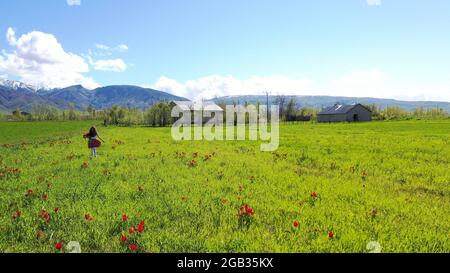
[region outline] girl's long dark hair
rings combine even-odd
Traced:
[[[89,137],[95,137],[97,136],[97,132],[95,128],[96,127],[91,127],[89,131]]]

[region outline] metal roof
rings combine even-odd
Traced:
[[[326,108],[319,113],[319,115],[324,115],[341,114],[345,114],[352,110],[355,107],[359,105],[361,105],[362,106],[361,104],[345,105],[336,104],[336,105]],[[368,110],[367,108],[363,106],[364,107],[365,108]]]

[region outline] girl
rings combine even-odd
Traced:
[[[97,138],[101,140],[104,144],[104,140],[102,139],[101,139],[96,130],[95,127],[91,127],[88,133],[83,136],[86,140],[87,137],[88,141],[88,148],[91,149],[91,153],[92,157],[96,157],[97,156],[96,149],[100,147],[101,145],[101,143]]]

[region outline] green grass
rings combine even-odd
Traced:
[[[402,122],[379,122],[356,124],[301,124],[281,126],[280,147],[276,154],[260,152],[260,143],[247,141],[225,142],[173,142],[169,128],[141,128],[99,127],[100,135],[108,142],[99,151],[99,157],[89,161],[89,151],[80,135],[89,128],[89,123],[40,123],[0,124],[0,143],[9,144],[0,147],[0,165],[20,169],[20,174],[9,174],[0,179],[0,252],[53,252],[55,242],[79,241],[82,252],[126,252],[128,246],[120,242],[119,237],[134,222],[145,220],[145,230],[137,240],[140,250],[150,252],[368,252],[366,245],[371,241],[380,242],[383,252],[450,252],[450,121],[406,121]],[[249,228],[239,225],[239,207],[245,203],[256,211]],[[51,219],[48,224],[39,223],[37,214],[43,209],[51,211],[56,207],[61,208],[57,214],[50,212]],[[128,224],[120,222],[124,212],[130,217]],[[32,189],[36,197],[25,197],[27,189]],[[23,214],[15,220],[11,217],[17,209]],[[194,168],[187,165],[193,158],[198,162]],[[86,212],[94,217],[93,221],[85,221]],[[313,191],[319,195],[314,203],[310,195]],[[297,229],[292,226],[295,219],[301,224]],[[336,234],[334,238],[327,237],[330,230]],[[48,193],[48,201],[41,198],[43,193]],[[210,160],[203,160],[204,155],[212,155]]]
[[[54,139],[57,137],[65,138],[64,137],[73,135],[75,132],[79,132],[86,129],[101,123],[97,121],[83,121],[61,122],[43,121],[45,122],[38,122],[34,123],[26,122],[0,122],[0,143],[19,143],[22,141],[35,141],[39,139],[45,140],[50,139]]]

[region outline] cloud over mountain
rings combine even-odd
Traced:
[[[410,100],[427,100],[450,101],[450,86],[445,84],[422,84],[400,81],[380,69],[369,69],[367,70],[356,70],[345,73],[341,76],[320,81],[314,79],[290,77],[282,75],[270,76],[253,76],[241,79],[230,75],[226,76],[216,75],[207,76],[183,82],[178,81],[165,76],[160,77],[156,82],[148,87],[192,99],[210,99],[216,97],[227,96],[250,95],[261,95],[268,91],[273,95],[304,95],[319,96],[321,95],[332,96],[364,97],[387,98]]]
[[[95,88],[100,85],[91,78],[83,75],[90,71],[88,63],[80,56],[70,52],[66,52],[63,47],[52,34],[45,33],[38,31],[33,31],[18,37],[12,28],[8,28],[6,35],[8,42],[12,49],[11,51],[3,50],[0,56],[0,73],[19,78],[21,81],[41,87],[47,87],[51,88],[58,87],[63,87],[77,84],[81,84],[89,88]]]

